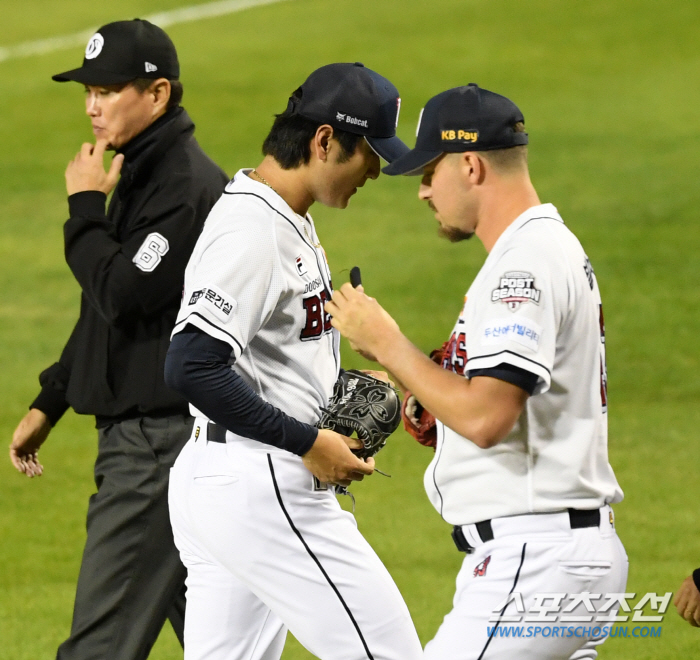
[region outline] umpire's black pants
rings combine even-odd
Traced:
[[[191,433],[192,418],[180,415],[171,417],[131,419],[99,429],[99,446],[95,469],[97,492],[90,499],[87,518],[87,537],[78,582],[70,637],[58,649],[57,660],[141,660],[147,657],[168,617],[181,643],[183,639],[185,601],[184,582],[186,575],[173,540],[168,511],[168,490],[169,470]]]

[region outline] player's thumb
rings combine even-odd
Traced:
[[[369,457],[363,460],[358,458],[359,465],[356,469],[360,472],[368,475],[374,473],[375,462],[373,457]]]

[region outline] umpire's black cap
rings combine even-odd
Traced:
[[[508,148],[529,143],[527,133],[515,130],[516,124],[525,122],[522,113],[512,101],[505,97],[481,88],[475,82],[440,93],[430,99],[421,112],[419,119],[415,148],[382,169],[387,175],[414,175],[421,174],[425,166],[445,152],[483,151]]]
[[[334,127],[352,133],[363,135],[374,151],[382,158],[389,163],[409,152],[409,148],[395,135],[401,101],[398,90],[390,81],[360,63],[331,63],[314,71],[290,99],[287,111]]]
[[[138,78],[165,78],[169,80],[178,80],[180,73],[179,63],[175,47],[168,35],[159,27],[145,20],[135,18],[134,20],[113,22],[102,27],[91,37],[87,45],[82,67],[52,76],[53,80],[60,82],[74,81],[88,85],[107,85],[127,83]]]

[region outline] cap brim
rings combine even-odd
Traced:
[[[422,174],[424,167],[437,158],[444,152],[440,151],[425,151],[413,149],[400,158],[392,162],[383,168],[382,172],[390,176],[399,175],[406,175],[410,176]]]
[[[401,140],[395,136],[387,138],[380,138],[365,136],[366,140],[372,149],[384,160],[388,163],[392,163],[409,152],[410,148]]]
[[[88,69],[82,67],[51,76],[54,81],[61,82],[73,81],[88,85],[96,85],[94,86],[121,84],[135,80],[134,76],[116,73],[93,68]]]

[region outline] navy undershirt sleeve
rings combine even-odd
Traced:
[[[538,376],[524,369],[505,363],[501,363],[495,367],[489,368],[472,370],[468,371],[468,377],[472,378],[476,376],[487,376],[508,382],[519,387],[532,396],[538,381]]]
[[[264,400],[230,367],[231,346],[225,342],[214,338],[189,323],[183,331],[173,336],[165,363],[165,381],[168,386],[181,394],[209,419],[236,434],[287,450],[301,456],[311,448],[319,432],[315,427],[298,421]]]

